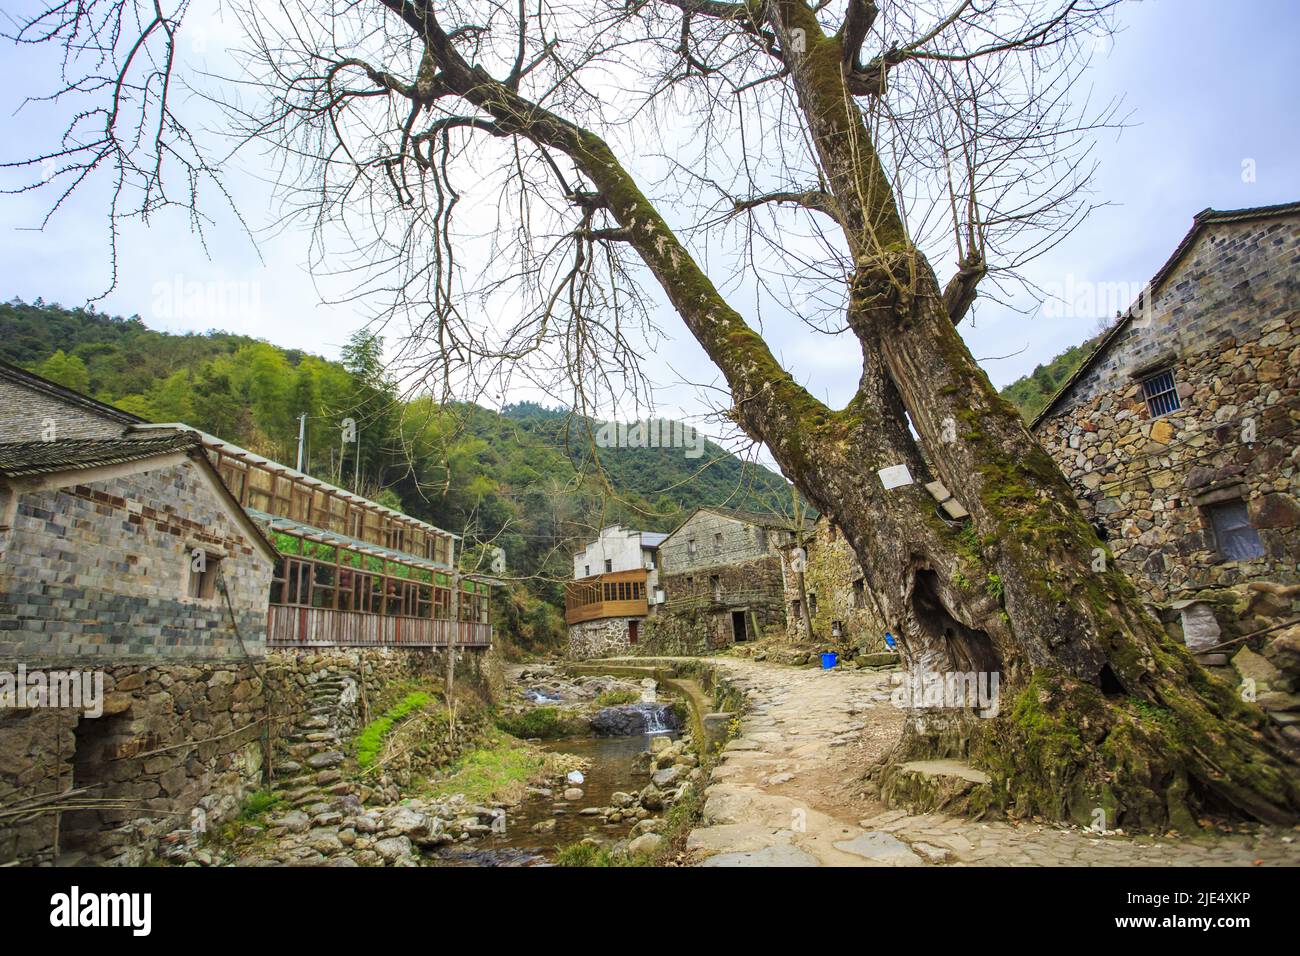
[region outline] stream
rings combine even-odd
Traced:
[[[564,801],[558,789],[551,797],[531,796],[507,812],[506,833],[488,836],[471,844],[456,844],[430,855],[447,865],[484,866],[518,866],[549,865],[549,855],[558,847],[578,842],[588,836],[595,835],[612,840],[627,836],[635,822],[635,818],[608,824],[598,816],[582,815],[583,808],[609,806],[614,792],[638,792],[650,780],[645,771],[636,772],[632,767],[638,754],[650,748],[651,738],[665,736],[675,741],[680,734],[666,732],[611,737],[583,736],[541,742],[538,746],[545,751],[574,754],[586,759],[589,765],[582,785],[583,799],[574,802]],[[539,833],[533,831],[534,825],[552,818],[556,821],[555,829]]]

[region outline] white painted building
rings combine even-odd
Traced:
[[[602,574],[643,569],[647,571],[647,590],[653,596],[657,586],[657,552],[659,544],[668,536],[664,533],[633,530],[616,525],[601,530],[599,537],[574,556],[573,579],[578,580]]]

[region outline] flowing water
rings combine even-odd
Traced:
[[[544,865],[556,847],[577,842],[589,835],[597,835],[611,840],[625,837],[636,820],[632,819],[615,824],[605,824],[600,816],[584,816],[579,812],[584,808],[609,806],[613,792],[638,792],[650,781],[647,773],[633,771],[633,761],[640,752],[649,749],[651,736],[666,736],[675,739],[679,734],[666,728],[653,733],[614,737],[579,737],[543,742],[539,746],[548,751],[575,754],[586,759],[590,768],[584,772],[583,799],[572,802],[563,800],[563,787],[555,789],[552,797],[528,797],[519,805],[507,811],[506,831],[474,842],[446,848],[436,854],[444,863],[452,865]],[[536,834],[532,829],[535,824],[553,818],[557,821],[555,830]],[[656,711],[656,725],[662,726],[662,712]]]

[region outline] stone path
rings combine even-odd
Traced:
[[[718,658],[715,662],[733,684],[744,691],[750,703],[738,736],[728,744],[705,792],[704,825],[690,833],[687,848],[697,866],[766,866],[1070,865],[1075,866],[1168,865],[1300,865],[1300,832],[1265,828],[1255,833],[1179,838],[1103,835],[1077,828],[975,821],[935,814],[915,815],[885,809],[862,792],[862,771],[898,737],[903,713],[889,702],[889,673],[868,671],[823,671],[741,659]]]

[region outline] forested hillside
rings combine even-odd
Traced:
[[[582,422],[568,413],[525,402],[497,411],[470,404],[443,405],[422,397],[402,402],[383,368],[382,342],[362,333],[352,337],[339,362],[221,331],[178,336],[149,329],[138,317],[123,318],[38,302],[0,304],[0,358],[154,421],[181,421],[289,465],[296,459],[299,414],[307,413],[306,469],[309,473],[466,536],[466,542],[503,546],[511,573],[532,578],[500,608],[524,644],[546,644],[560,635],[561,581],[571,573],[568,554],[601,527],[620,522],[651,530],[670,530],[694,507],[708,503],[757,510],[790,509],[790,486],[776,473],[742,461],[710,442],[700,457],[688,459],[681,448],[600,449],[597,461]],[[352,419],[360,444],[344,442],[347,419]]]
[[[1030,375],[1022,377],[1009,385],[1000,392],[1001,396],[1016,405],[1026,421],[1032,420],[1065,381],[1096,349],[1105,333],[1104,332],[1078,345],[1073,346],[1060,353],[1045,365],[1039,364]]]

